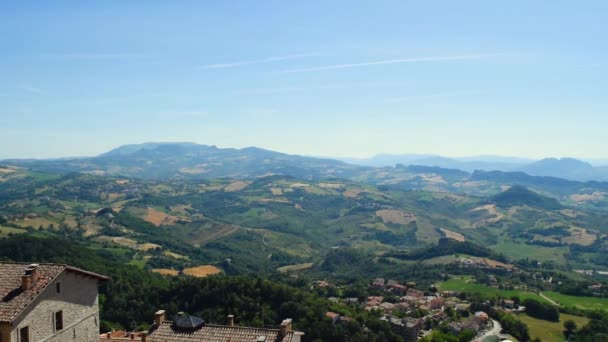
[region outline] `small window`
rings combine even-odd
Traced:
[[[63,311],[59,311],[54,314],[55,321],[55,331],[59,331],[63,329]]]
[[[76,339],[76,331],[77,330],[73,329],[73,338]]]
[[[19,342],[28,342],[30,341],[29,336],[30,338],[29,330],[29,326],[28,326],[21,328],[19,331]]]
[[[59,294],[60,294],[62,289],[61,286],[61,282],[57,282],[56,285],[56,293]]]

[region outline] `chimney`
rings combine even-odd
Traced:
[[[283,320],[280,326],[279,337],[280,340],[286,336],[288,332],[292,331],[292,320],[290,319],[287,319]]]
[[[143,332],[145,333],[142,333],[141,337],[141,341],[144,342],[146,342],[147,338],[147,332]]]
[[[133,340],[135,339],[135,333],[131,332],[133,333],[130,333],[130,339]]]
[[[31,264],[26,267],[26,268],[23,275],[22,276],[22,283],[21,288],[23,291],[27,291],[38,279],[38,274],[37,269],[39,265],[37,264]]]
[[[234,315],[231,314],[227,316],[227,325],[232,327],[233,325],[234,327]]]
[[[287,329],[287,331],[291,331],[293,330],[292,325],[292,319],[290,318],[288,318],[282,321],[281,326],[286,325]]]
[[[111,332],[107,332],[106,334],[106,338],[109,340],[111,340],[112,336],[112,333]]]
[[[165,310],[158,310],[155,314],[155,325],[159,326],[164,322],[166,317],[166,313]]]

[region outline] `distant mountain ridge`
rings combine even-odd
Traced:
[[[141,178],[151,178],[155,179],[176,177],[181,178],[253,178],[271,174],[286,175],[307,179],[336,177],[349,178],[353,173],[366,169],[366,167],[351,165],[341,161],[291,155],[253,147],[238,149],[188,143],[158,143],[154,142],[121,146],[95,157],[57,160],[4,160],[4,164],[25,167],[37,171],[66,173],[75,172],[116,175]]]
[[[180,178],[205,179],[228,177],[249,179],[267,175],[284,175],[306,179],[333,178],[353,179],[361,181],[387,179],[386,173],[438,174],[453,183],[482,171],[487,172],[498,171],[510,173],[522,172],[529,176],[551,177],[574,181],[608,181],[608,167],[594,167],[589,163],[570,158],[555,159],[549,158],[536,161],[513,157],[487,156],[456,158],[449,158],[432,155],[381,155],[367,159],[345,159],[341,160],[285,154],[256,147],[236,148],[222,148],[212,145],[204,145],[188,142],[148,142],[148,143],[124,145],[95,157],[86,157],[40,160],[4,160],[3,164],[30,168],[35,171],[67,173],[72,172],[80,172],[156,179],[176,177]]]
[[[608,166],[593,166],[591,163],[572,158],[548,158],[537,160],[514,157],[488,156],[466,157],[451,158],[436,155],[414,154],[396,155],[380,154],[370,158],[341,158],[340,160],[357,165],[377,167],[392,166],[399,164],[408,165],[417,165],[461,170],[469,172],[482,171],[524,172],[534,176],[547,176],[579,181],[608,181]],[[602,160],[597,160],[600,165]]]

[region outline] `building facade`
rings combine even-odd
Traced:
[[[36,264],[0,263],[0,342],[30,342],[99,341],[99,323],[98,288],[99,283],[108,280],[104,276],[65,265],[51,264]]]

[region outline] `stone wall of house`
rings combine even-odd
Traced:
[[[19,329],[29,325],[30,341],[35,342],[47,341],[52,342],[65,342],[70,341],[95,342],[99,341],[99,319],[98,290],[97,279],[72,272],[65,271],[43,291],[14,322],[11,338],[11,342],[19,342]],[[63,329],[55,332],[55,325],[54,314],[59,311],[63,311]],[[61,292],[57,293],[56,286],[57,282],[61,283]]]

